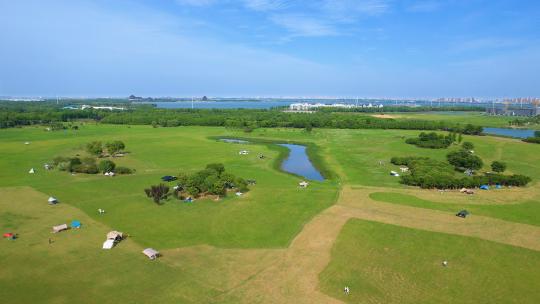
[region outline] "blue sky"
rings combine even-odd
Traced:
[[[0,95],[21,96],[125,96],[132,94],[147,96],[199,96],[396,97],[478,96],[485,97],[540,96],[540,1],[532,0],[310,0],[113,0],[0,0]]]

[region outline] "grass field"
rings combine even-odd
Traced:
[[[389,202],[399,215],[401,204],[418,208],[420,218],[441,209],[453,217],[454,208],[466,208],[474,214],[505,220],[508,224],[525,223],[536,229],[538,225],[540,198],[540,154],[537,146],[510,139],[491,137],[464,137],[476,145],[475,152],[489,164],[493,159],[507,162],[509,172],[530,175],[534,180],[527,188],[483,192],[470,196],[405,187],[388,173],[397,167],[389,164],[390,157],[413,155],[444,159],[448,150],[421,149],[404,143],[405,138],[418,135],[419,131],[383,130],[343,130],[257,129],[250,133],[222,128],[206,127],[154,128],[148,126],[117,126],[86,123],[77,131],[46,132],[38,127],[0,130],[0,227],[3,232],[17,232],[21,237],[15,241],[2,240],[0,251],[0,297],[12,303],[64,303],[76,301],[105,303],[132,302],[157,303],[219,303],[288,302],[307,303],[332,301],[316,290],[318,273],[324,269],[326,259],[320,258],[324,250],[330,262],[330,250],[336,236],[341,235],[333,250],[330,269],[345,259],[356,260],[368,253],[356,248],[352,251],[338,249],[351,224],[340,235],[341,224],[356,212],[332,207],[347,206],[338,196],[345,186],[363,194],[354,197],[373,208],[368,217],[376,219],[390,210],[377,211],[377,201]],[[143,188],[159,183],[161,176],[196,171],[213,162],[221,162],[235,175],[258,181],[243,197],[230,196],[219,201],[202,199],[190,204],[171,199],[159,207],[144,195]],[[136,169],[136,174],[111,178],[100,175],[71,174],[54,170],[45,172],[42,165],[56,156],[84,155],[83,146],[93,140],[123,140],[129,153],[125,157],[113,159],[117,164]],[[312,149],[308,152],[318,167],[327,170],[332,179],[313,183],[306,189],[299,189],[297,185],[301,178],[278,170],[283,150],[267,144],[230,144],[211,139],[220,136],[252,138],[256,142],[272,141],[305,143]],[[426,297],[426,302],[436,303],[439,298],[426,278],[434,273],[428,272],[420,278],[403,274],[403,284],[417,284],[409,293],[410,299],[416,295]],[[522,249],[475,239],[485,245],[512,249],[497,249],[501,256],[493,265],[506,265],[507,260],[516,256],[537,264],[539,252],[515,253]],[[345,273],[335,278],[326,270],[322,277],[323,292],[342,300],[340,279],[351,274]],[[130,237],[110,252],[100,249],[107,231],[113,229],[129,233]],[[54,243],[48,244],[51,226],[73,220],[81,219],[84,228],[53,235]],[[139,252],[147,246],[161,250],[163,257],[151,263]],[[425,241],[413,239],[405,245],[410,254],[421,251]],[[386,243],[385,235],[373,234],[371,247]],[[51,194],[62,202],[56,206],[48,206],[46,200]],[[370,293],[377,288],[361,290],[364,297],[386,300]],[[522,278],[515,281],[532,279],[530,271],[519,267]],[[453,242],[470,242],[464,236],[445,236]],[[474,267],[492,272],[492,266],[475,261]],[[384,268],[385,259],[374,259],[374,264]],[[248,156],[237,155],[242,148],[252,151]],[[456,280],[466,278],[465,272],[455,275]],[[458,231],[460,235],[469,235],[466,227]],[[107,210],[104,215],[97,214],[98,207]],[[32,167],[37,170],[36,174],[27,174]],[[266,159],[258,159],[257,154],[265,154]],[[389,285],[399,291],[404,287]],[[480,235],[476,229],[471,234]]]
[[[540,272],[527,270],[540,268],[540,255],[535,251],[495,243],[478,239],[431,232],[360,220],[350,220],[344,227],[332,250],[332,260],[320,276],[322,290],[347,303],[538,303],[540,299]],[[350,287],[350,293],[347,297],[342,291],[345,285]],[[448,268],[441,265],[443,260],[448,260]]]

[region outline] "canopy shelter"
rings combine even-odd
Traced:
[[[58,200],[54,197],[50,196],[52,197],[49,197],[48,202],[50,204],[57,204],[58,202]]]
[[[68,225],[66,224],[61,224],[63,225],[53,226],[52,229],[53,229],[53,233],[57,233],[68,229]]]
[[[109,231],[111,232],[107,233],[107,239],[110,240],[118,241],[123,239],[123,233],[118,231]]]
[[[103,244],[102,248],[105,249],[112,249],[114,247],[115,243],[116,242],[112,239],[107,239]]]
[[[460,211],[455,215],[462,218],[466,218],[470,213],[466,210],[462,210]]]
[[[82,225],[80,221],[76,220],[73,220],[71,223],[71,228],[81,228],[81,224]]]
[[[143,250],[142,253],[147,256],[150,260],[153,260],[157,258],[160,254],[158,251],[152,248],[147,248]]]

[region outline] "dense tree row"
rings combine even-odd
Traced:
[[[10,103],[0,102],[0,128],[37,124],[46,124],[86,119],[114,124],[128,124],[151,125],[156,127],[199,126],[220,126],[243,129],[248,131],[260,127],[273,128],[277,127],[298,128],[379,129],[441,130],[453,131],[465,134],[479,134],[483,131],[481,126],[465,125],[450,122],[415,119],[386,119],[378,118],[367,115],[347,115],[330,111],[321,111],[314,113],[286,113],[278,109],[265,110],[254,109],[159,109],[146,106],[131,107],[124,111],[94,110],[90,109],[82,110],[63,109],[50,103],[32,103],[24,102]]]
[[[114,162],[110,160],[101,160],[98,164],[96,159],[92,157],[86,157],[82,158],[76,157],[64,157],[60,156],[56,157],[52,160],[52,167],[56,167],[61,171],[65,171],[75,173],[97,174],[98,173],[114,172],[118,174],[129,174],[134,173],[132,169],[125,167],[116,166]]]

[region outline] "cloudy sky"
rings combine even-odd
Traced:
[[[132,94],[147,96],[237,96],[420,97],[459,96],[494,97],[517,96],[540,96],[540,0],[213,0],[0,0],[0,96],[125,96]]]

